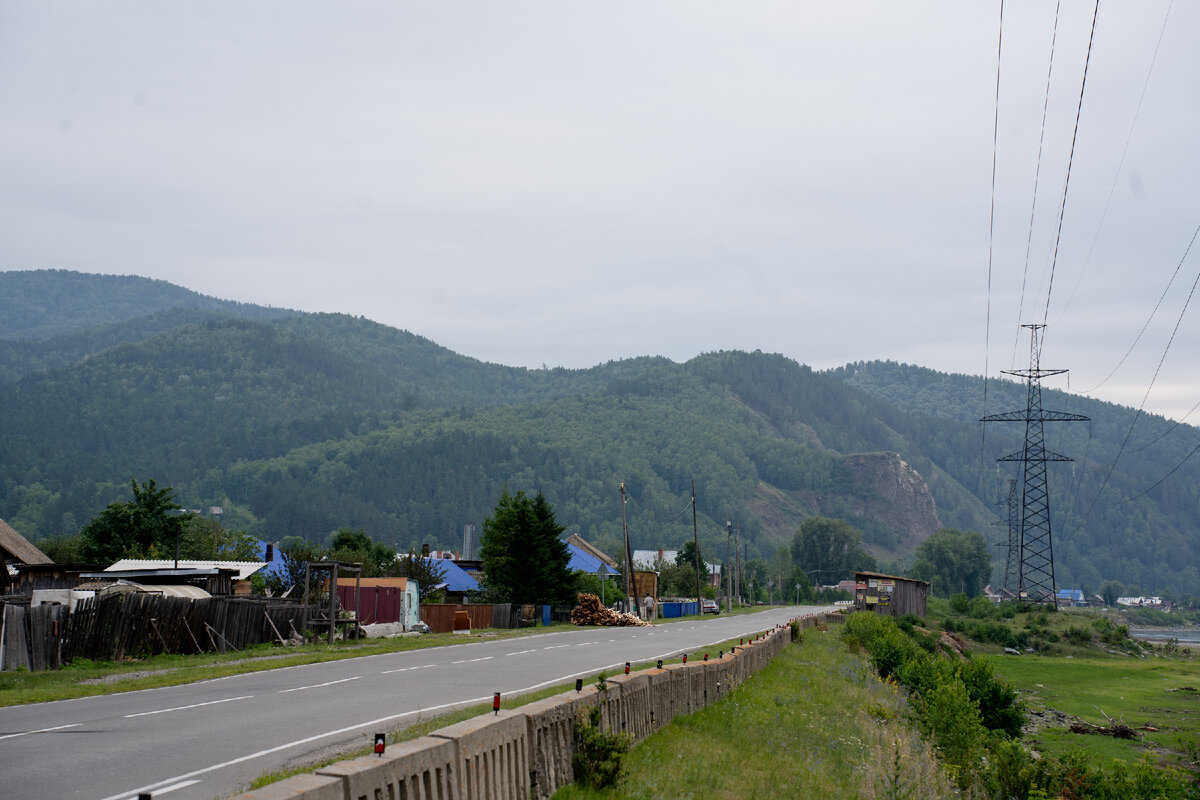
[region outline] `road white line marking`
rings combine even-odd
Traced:
[[[0,739],[14,738],[22,736],[55,731],[74,727],[78,727],[83,723],[75,723],[47,728],[3,735],[0,735]]]
[[[570,647],[570,644],[563,644],[565,645],[549,646],[542,648],[544,650],[560,649],[566,647]]]
[[[279,691],[279,693],[285,693],[328,686],[347,682],[360,679],[362,676],[356,676],[350,678],[342,679],[314,685],[298,687]]]
[[[517,655],[531,653],[536,651],[536,649],[531,649],[529,650],[525,650],[508,653],[504,654],[507,656]]]
[[[325,738],[337,736],[363,728],[369,728],[409,716],[490,701],[493,697],[489,695],[400,713],[358,724],[318,734],[263,750],[221,763],[212,765],[151,784],[104,798],[102,800],[125,800],[131,796],[156,791],[161,787],[171,785],[177,782],[219,770],[287,749],[307,744]]]
[[[124,715],[125,718],[133,718],[171,712],[224,703],[240,700],[253,698],[253,695],[242,696],[182,706]]]
[[[174,785],[165,787],[154,792],[157,795],[161,795],[172,791],[190,786],[200,782],[199,780],[191,780],[178,783]],[[139,795],[136,794],[124,799],[126,800],[138,800]]]
[[[386,674],[409,671],[435,667],[437,665],[423,665],[419,666],[415,666],[382,671],[381,674]]]
[[[490,660],[495,657],[491,656],[486,656],[488,657],[484,657],[473,659],[454,661],[451,663],[454,664],[471,663],[483,661]]]

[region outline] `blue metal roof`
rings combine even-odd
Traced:
[[[430,557],[431,565],[442,569],[443,573],[442,583],[449,592],[470,592],[479,591],[480,587],[476,580],[452,560]]]
[[[603,562],[598,558],[580,548],[575,545],[568,542],[567,547],[570,554],[570,559],[568,565],[568,570],[579,570],[591,574],[597,574]],[[620,574],[609,566],[609,575],[615,575]]]

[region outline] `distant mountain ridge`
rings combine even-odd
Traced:
[[[5,398],[5,420],[0,432],[0,516],[31,539],[74,532],[109,501],[124,496],[131,476],[173,486],[188,507],[225,506],[227,520],[273,539],[296,534],[319,540],[344,524],[402,548],[425,542],[455,549],[464,524],[482,522],[502,488],[544,490],[560,521],[604,549],[620,550],[619,480],[627,482],[629,531],[636,547],[675,547],[691,536],[690,482],[696,482],[702,549],[724,553],[724,520],[736,518],[751,556],[770,557],[807,515],[843,517],[861,529],[876,555],[899,566],[921,540],[941,524],[980,531],[1000,541],[992,509],[1005,480],[994,458],[1019,446],[1019,431],[989,429],[980,437],[981,380],[880,361],[819,373],[777,354],[708,353],[681,364],[657,357],[616,361],[583,370],[535,370],[491,364],[458,355],[422,337],[360,318],[262,308],[208,298],[161,281],[52,271],[0,274],[0,298],[27,311],[0,326],[0,382]],[[1045,401],[1093,416],[1092,426],[1054,432],[1055,448],[1079,459],[1074,473],[1051,475],[1061,581],[1094,588],[1111,577],[1152,592],[1200,586],[1200,545],[1194,536],[1200,471],[1185,463],[1176,480],[1151,489],[1153,482],[1200,440],[1200,431],[1148,418],[1143,450],[1123,454],[1108,485],[1125,497],[1148,489],[1150,494],[1126,504],[1105,499],[1084,514],[1129,424],[1124,408],[1049,391]],[[996,380],[989,389],[991,411],[1024,404],[1023,386]]]

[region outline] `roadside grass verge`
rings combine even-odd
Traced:
[[[792,797],[948,797],[955,796],[920,736],[902,722],[904,703],[894,685],[879,681],[864,657],[851,653],[837,634],[806,630],[802,644],[787,646],[770,664],[722,700],[692,715],[680,717],[633,748],[625,757],[623,773],[616,786],[601,791],[571,784],[555,794],[556,800],[592,800],[602,798],[717,798],[742,799]]]

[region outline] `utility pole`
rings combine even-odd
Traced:
[[[1074,459],[1046,450],[1044,444],[1044,422],[1091,421],[1089,417],[1063,412],[1043,410],[1040,381],[1046,377],[1062,374],[1068,370],[1049,370],[1040,368],[1040,348],[1039,335],[1045,324],[1026,324],[1031,336],[1030,365],[1027,370],[1007,370],[1003,373],[1026,379],[1027,403],[1025,409],[986,416],[980,422],[1025,422],[1025,439],[1022,451],[997,459],[1002,462],[1015,462],[1021,464],[1022,486],[1017,601],[1035,604],[1057,604],[1046,466],[1048,462],[1068,462]]]
[[[730,554],[731,556],[732,534],[732,521],[730,518],[727,522],[727,552],[725,561],[727,602],[727,612],[731,612],[732,608],[733,583]]]
[[[734,564],[734,595],[739,599],[739,607],[742,603],[742,596],[743,582],[741,572],[740,543],[740,527],[734,527],[734,548],[733,556]]]
[[[701,562],[698,541],[698,533],[696,501],[694,482],[694,477],[691,482],[694,538],[694,548],[696,580],[697,613],[702,615],[703,611],[701,591],[700,562]]]
[[[622,522],[625,548],[626,552],[626,599],[632,599],[634,612],[640,618],[640,605],[637,600],[633,560],[627,526],[625,508],[626,502],[624,482],[620,481],[619,486],[621,498]]]

